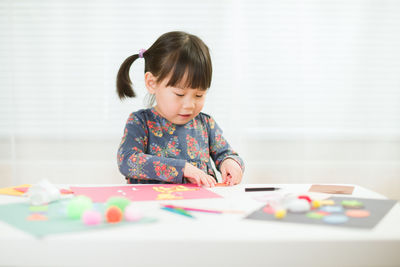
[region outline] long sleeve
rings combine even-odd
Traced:
[[[239,164],[244,172],[244,163],[242,159],[231,147],[227,141],[223,136],[223,133],[221,129],[217,124],[212,117],[208,117],[206,122],[208,126],[209,132],[210,154],[215,163],[217,170],[220,171],[220,165],[225,159],[230,158],[234,160]]]
[[[118,166],[121,173],[127,178],[131,178],[141,180],[157,180],[164,183],[183,183],[183,171],[186,161],[183,159],[165,157],[154,155],[147,153],[149,136],[148,123],[145,118],[140,116],[140,113],[132,113],[126,124],[123,137],[118,150]]]

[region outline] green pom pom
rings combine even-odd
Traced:
[[[107,202],[107,208],[113,206],[115,206],[118,207],[123,213],[125,209],[131,202],[129,199],[122,197],[110,197]]]
[[[89,198],[85,196],[78,196],[72,199],[71,199],[67,205],[67,216],[72,219],[80,219],[83,213],[87,210],[92,209],[92,200]]]

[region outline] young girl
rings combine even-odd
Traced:
[[[212,66],[208,47],[196,36],[183,32],[168,32],[159,37],[151,47],[127,58],[120,67],[117,77],[117,93],[121,99],[135,96],[131,86],[129,71],[131,65],[137,58],[143,58],[145,62],[145,84],[150,96],[150,107],[156,102],[155,107],[140,110],[131,114],[128,119],[118,152],[118,164],[120,172],[125,176],[129,183],[190,183],[212,187],[216,185],[216,176],[211,164],[210,157],[214,160],[216,168],[221,172],[223,183],[234,185],[241,182],[244,166],[242,159],[232,149],[222,135],[222,131],[215,122],[213,118],[201,111],[205,102],[207,91],[211,84]]]

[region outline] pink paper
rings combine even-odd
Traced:
[[[22,193],[26,193],[28,191],[30,187],[14,187],[16,188],[12,188],[15,190]],[[60,189],[60,193],[63,194],[72,194],[73,192],[71,190],[65,189]]]
[[[28,191],[29,187],[16,187],[13,189],[19,192],[26,193]]]
[[[91,198],[93,202],[106,202],[109,198],[114,196],[125,197],[133,201],[169,200],[190,199],[215,198],[221,198],[221,196],[204,188],[189,184],[152,184],[150,185],[139,185],[117,186],[95,187],[70,187],[71,191],[73,191],[76,196],[83,195]]]

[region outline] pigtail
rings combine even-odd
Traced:
[[[132,64],[135,60],[139,58],[139,57],[138,53],[127,58],[121,65],[117,75],[116,88],[117,86],[117,93],[119,97],[121,100],[127,97],[135,97],[136,95],[133,90],[131,80],[129,76],[129,71]]]

